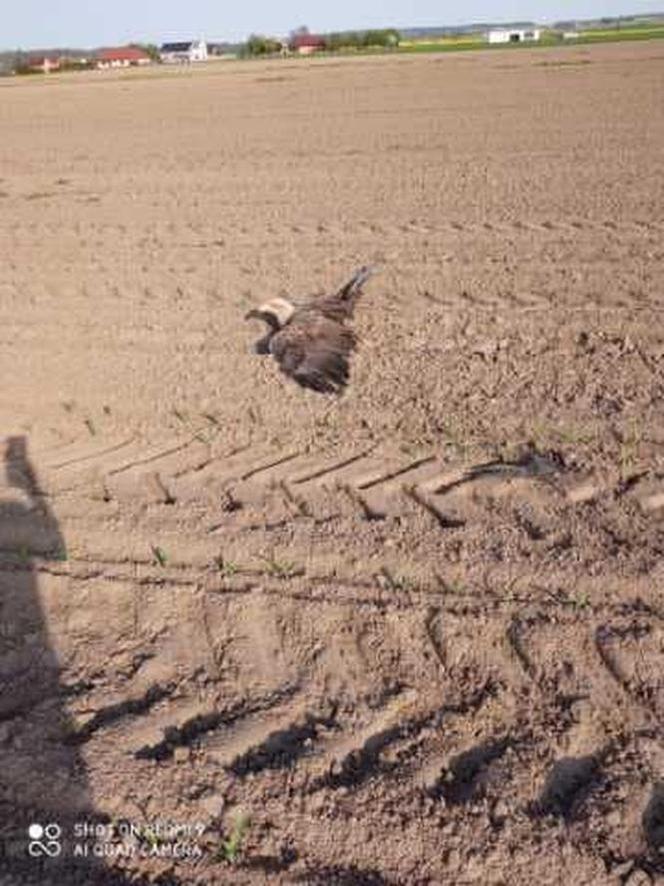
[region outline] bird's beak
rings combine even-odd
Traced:
[[[253,347],[253,352],[258,355],[264,356],[270,354],[269,343],[269,339],[267,340],[264,338],[256,342]]]

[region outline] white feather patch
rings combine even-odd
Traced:
[[[294,305],[285,299],[281,298],[275,298],[259,306],[259,311],[273,315],[281,328],[291,319],[295,311]]]

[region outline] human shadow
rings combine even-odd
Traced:
[[[49,611],[66,604],[54,598],[60,589],[66,596],[66,544],[52,510],[28,457],[26,437],[16,436],[0,441],[4,463],[0,468],[0,881],[23,886],[74,886],[78,884],[138,884],[140,880],[110,869],[103,859],[78,857],[74,853],[75,824],[83,822],[98,823],[105,821],[95,810],[91,800],[85,764],[75,743],[68,741],[72,727],[67,712],[67,698],[78,689],[62,681],[62,666],[52,644],[40,594],[40,572],[62,572],[61,588],[52,578],[49,590]]]

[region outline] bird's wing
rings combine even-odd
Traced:
[[[356,343],[356,338],[351,330],[338,323],[312,311],[306,311],[271,338],[270,349],[282,371],[303,387],[322,393],[338,393],[346,386],[349,375],[349,357]]]
[[[355,273],[351,279],[335,293],[312,300],[309,304],[330,319],[341,321],[352,316],[357,299],[361,293],[362,287],[373,272],[373,269],[365,266]]]

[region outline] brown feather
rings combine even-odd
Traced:
[[[282,371],[303,386],[324,393],[339,392],[347,384],[349,375],[349,357],[356,343],[356,338],[353,332],[339,323],[316,312],[308,310],[296,313],[291,323],[270,339],[270,351],[277,361]]]
[[[330,319],[341,322],[353,316],[355,306],[363,285],[371,274],[372,270],[365,266],[355,273],[351,279],[335,293],[330,295],[312,299],[299,309],[303,311],[310,309],[318,311]]]
[[[352,317],[355,304],[364,283],[373,271],[364,266],[342,287],[334,294],[312,299],[296,308],[292,303],[280,298],[267,302],[258,309],[251,310],[246,318],[263,319],[270,328],[267,334],[255,344],[255,351],[260,354],[272,354],[277,361],[282,372],[304,387],[323,393],[340,393],[349,381],[349,359],[357,341],[355,334],[343,324]]]

